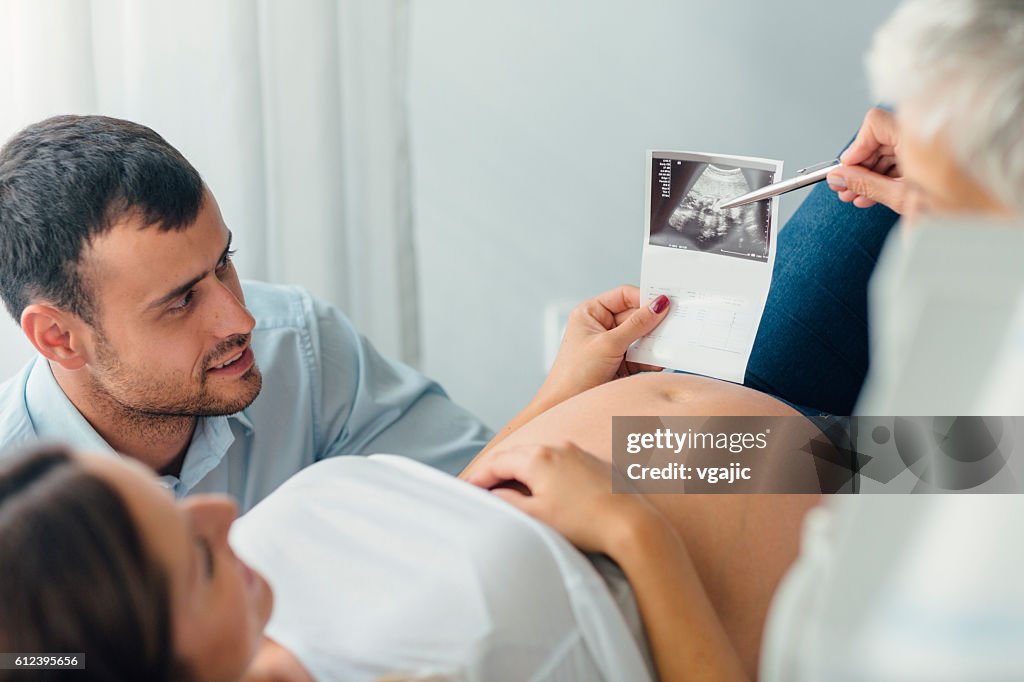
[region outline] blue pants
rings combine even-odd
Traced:
[[[862,210],[843,202],[823,183],[814,188],[779,234],[771,289],[747,369],[744,384],[790,403],[805,413],[851,414],[868,369],[867,284],[885,240],[899,216],[881,205]]]

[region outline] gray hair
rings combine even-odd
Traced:
[[[904,120],[909,118],[916,133],[927,140],[942,132],[963,168],[1006,205],[1024,212],[1024,0],[906,0],[877,32],[866,62],[875,100],[895,106]]]

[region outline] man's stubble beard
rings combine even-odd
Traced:
[[[180,396],[183,387],[126,370],[110,344],[101,333],[97,333],[96,368],[89,376],[90,391],[99,405],[130,425],[158,428],[161,422],[171,430],[176,430],[186,422],[190,425],[194,418],[229,415],[239,412],[254,401],[262,389],[262,376],[255,362],[246,373],[236,379],[238,386],[248,388],[234,398],[226,399],[207,393],[206,377],[190,395]]]

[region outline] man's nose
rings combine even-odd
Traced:
[[[215,304],[212,308],[212,314],[214,322],[214,334],[220,338],[226,338],[238,335],[248,335],[255,326],[255,319],[237,295],[225,283],[217,282],[215,289]]]

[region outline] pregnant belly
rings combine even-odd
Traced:
[[[800,417],[800,413],[788,405],[771,396],[740,385],[689,374],[647,373],[613,381],[585,392],[553,408],[516,431],[503,441],[501,447],[534,444],[551,444],[569,441],[588,451],[605,459],[611,459],[612,416],[787,416]]]
[[[667,517],[684,541],[712,602],[750,673],[755,672],[767,607],[781,577],[796,557],[800,527],[805,513],[820,501],[820,495],[770,494],[724,494],[718,495],[654,494],[646,498]],[[739,385],[687,374],[650,373],[613,381],[572,398],[546,412],[506,438],[497,448],[542,444],[552,445],[569,441],[604,459],[611,459],[612,416],[788,416],[800,420],[810,431],[816,428],[791,407],[770,396]],[[784,476],[801,475],[815,476],[814,460],[804,453],[791,453],[778,468]],[[766,458],[764,464],[769,467],[777,464]]]

